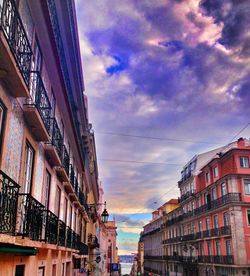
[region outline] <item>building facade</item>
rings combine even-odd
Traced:
[[[172,199],[167,202],[152,213],[152,220],[148,224],[143,227],[143,231],[141,235],[141,239],[140,241],[143,245],[144,259],[140,258],[140,262],[143,262],[143,269],[145,275],[163,275],[164,271],[163,270],[164,266],[163,257],[162,232],[161,228],[163,221],[164,215],[171,211],[179,206],[177,199]]]
[[[250,169],[249,165],[250,151],[250,141],[242,138],[237,141],[217,150],[215,154],[206,159],[207,161],[197,168],[198,158],[194,158],[185,166],[179,186],[181,193],[180,202],[181,206],[177,209],[167,214],[162,228],[164,233],[163,239],[164,249],[164,255],[166,270],[170,275],[250,275],[250,254],[249,250],[250,216]]]
[[[94,252],[98,245],[96,234],[97,223],[96,206],[99,202],[98,183],[98,172],[96,158],[94,135],[88,120],[86,100],[83,93],[84,87],[81,64],[74,1],[46,0],[42,1],[20,0],[0,0],[0,12],[1,16],[0,27],[0,275],[8,276],[37,275],[78,275],[81,269],[82,275],[95,275],[91,268]]]

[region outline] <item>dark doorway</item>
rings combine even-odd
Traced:
[[[17,265],[16,268],[15,272],[15,276],[24,276],[25,270],[25,265]]]

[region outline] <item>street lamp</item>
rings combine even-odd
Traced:
[[[94,207],[101,205],[104,205],[104,209],[101,215],[101,220],[103,223],[107,223],[109,215],[107,210],[106,207],[106,200],[104,203],[90,204],[88,204],[88,206],[89,208]]]
[[[104,203],[104,209],[101,215],[101,219],[103,223],[107,223],[109,215],[107,210],[106,207],[106,200]]]

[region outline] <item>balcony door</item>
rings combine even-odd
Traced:
[[[24,233],[26,231],[25,226],[26,220],[29,201],[29,195],[31,194],[32,176],[33,171],[34,155],[34,150],[27,140],[25,146],[24,167],[24,171],[23,175],[24,175],[21,191],[22,194],[20,198],[20,233]]]
[[[27,140],[25,147],[25,151],[24,168],[24,179],[22,187],[22,193],[30,194],[31,190],[32,176],[33,171],[34,155],[34,150]]]
[[[45,207],[45,210],[49,210],[49,206],[50,192],[51,179],[51,175],[46,168],[44,179],[43,188],[42,203]],[[46,227],[46,216],[43,216],[43,220],[42,235],[43,239],[45,239]]]
[[[35,39],[33,52],[31,64],[31,71],[37,72],[41,72],[42,68],[42,56],[41,52],[37,39]],[[36,98],[37,84],[38,79],[37,78],[37,74],[35,73],[31,73],[30,90],[31,97],[34,102]]]

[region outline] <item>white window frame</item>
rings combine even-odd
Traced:
[[[216,166],[215,168],[214,166],[213,173],[215,178],[219,177],[218,176],[218,166]]]
[[[249,190],[248,194],[246,191],[246,185],[245,181],[249,181],[249,184],[247,185],[250,185],[250,179],[243,179],[244,191],[245,195],[250,196],[250,187]]]
[[[241,156],[239,157],[240,159],[240,167],[243,168],[249,168],[249,157],[247,156]],[[241,160],[243,160],[243,166],[241,166]]]

